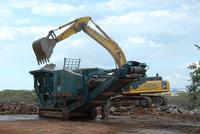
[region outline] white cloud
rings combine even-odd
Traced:
[[[126,47],[131,47],[129,46],[136,47],[143,47],[148,48],[146,47],[157,48],[162,47],[162,45],[153,41],[153,40],[148,39],[144,37],[138,36],[134,36],[132,37],[128,37],[127,40],[126,40],[121,44],[125,44]]]
[[[142,37],[136,36],[132,37],[128,37],[127,41],[132,44],[137,44],[135,45],[139,44],[142,44],[146,42],[146,39]]]
[[[14,8],[18,9],[31,8],[37,5],[38,3],[39,5],[39,1],[37,0],[33,1],[19,0],[21,1],[17,0],[11,0],[10,3],[11,7]],[[45,0],[44,3],[46,2]]]
[[[185,64],[184,67],[186,67],[186,68],[193,64],[196,64],[199,68],[200,66],[200,61],[193,61],[195,62],[190,62]]]
[[[32,24],[31,21],[32,23],[32,19],[30,18],[19,18],[15,20],[17,21],[13,22],[17,25],[25,25]]]
[[[96,5],[98,7],[96,8],[103,9],[112,10],[116,11],[120,11],[124,10],[128,8],[134,8],[134,7],[139,5],[139,3],[134,0],[135,1],[131,0],[110,0],[110,1],[102,3],[100,3]]]
[[[31,12],[34,14],[46,16],[58,16],[65,15],[69,16],[70,13],[83,11],[85,9],[85,5],[75,6],[69,4],[63,3],[54,2],[46,1],[40,2],[42,1],[22,1],[20,2],[16,1],[12,3],[12,7],[19,9],[31,9]]]
[[[54,56],[52,56],[51,60],[53,61],[51,62],[56,62],[61,61],[59,60],[64,58],[64,54],[63,53],[59,53],[58,55],[58,53]]]
[[[51,3],[46,3],[44,4],[40,4],[42,5],[32,7],[32,10],[33,14],[37,14],[47,16],[56,15],[63,14],[67,14],[73,12],[75,10],[80,9],[83,7],[78,7],[76,8],[71,5],[67,4],[63,4]]]
[[[0,4],[0,10],[1,8],[0,12],[1,16],[1,22],[2,20],[2,19],[11,18],[14,14],[13,10],[9,9],[11,8],[9,7],[8,6],[4,4]]]
[[[9,41],[20,40],[18,39],[23,40],[27,38],[25,37],[31,37],[35,39],[40,37],[45,36],[48,34],[48,31],[56,27],[52,26],[36,26],[32,25],[32,26],[21,27],[9,26],[0,26],[1,31],[0,32],[0,40],[5,41]]]
[[[187,4],[182,4],[181,6],[182,10],[183,10],[187,11],[191,9],[191,6]]]
[[[81,47],[79,46],[84,45],[84,40],[79,38],[80,39],[73,40],[71,44],[70,45],[76,46]]]
[[[31,34],[32,33],[35,37],[36,38],[44,36],[47,36],[48,32],[49,31],[55,28],[55,26],[49,25],[47,26],[36,26],[24,27],[24,31],[27,32],[28,31],[29,33],[29,30]]]
[[[5,41],[9,40],[13,40],[15,38],[15,34],[14,36],[13,32],[5,30],[6,29],[2,29],[0,32],[0,40]]]
[[[149,14],[151,17],[156,19],[157,18],[161,18],[166,17],[172,19],[178,20],[179,19],[185,18],[187,14],[185,13],[187,12],[180,11],[176,11],[162,10],[153,10],[155,11],[151,11]]]
[[[147,41],[149,42],[149,46],[153,48],[157,48],[162,46],[163,45],[156,44],[156,43],[152,41]]]
[[[186,86],[187,85],[189,81],[187,80],[189,80],[189,76],[184,75],[181,73],[171,73],[165,76],[163,76],[163,78],[164,80],[168,80],[170,82],[170,86],[173,87],[183,87],[182,83],[186,84],[183,86]]]
[[[189,27],[184,26],[191,20],[193,20],[191,15],[187,13],[189,12],[179,10],[175,11],[169,10],[152,10],[148,11],[144,10],[145,11],[141,11],[135,10],[137,11],[133,11],[120,15],[116,15],[106,16],[102,21],[101,19],[100,24],[108,31],[114,30],[116,33],[120,31],[123,35],[126,35],[132,33],[132,35],[136,34],[152,34],[150,35],[169,34],[173,35],[180,34],[184,34],[188,32]]]
[[[171,81],[172,80],[172,76],[168,75],[164,77],[164,80],[167,80]]]
[[[180,79],[180,78],[184,78],[184,76],[182,76],[182,75],[178,73],[174,73],[174,75],[173,73],[174,77]]]

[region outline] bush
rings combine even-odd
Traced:
[[[190,79],[191,83],[187,86],[187,88],[189,92],[189,96],[191,104],[192,109],[193,108],[200,107],[199,100],[200,102],[200,63],[193,63],[187,68],[190,69],[191,73],[190,71]]]
[[[194,97],[191,92],[187,91],[186,92],[184,91],[180,92],[179,92],[174,95],[165,95],[165,96],[167,99],[169,104],[178,106],[179,107],[184,108],[190,110],[192,110],[198,107],[199,109],[200,105],[200,95],[199,91],[197,94],[195,91],[195,96],[197,97],[196,99],[192,98]]]
[[[36,94],[34,90],[7,90],[9,89],[1,91],[0,92],[0,102],[5,102],[7,101],[12,102],[16,102],[31,103],[35,103],[37,99],[37,98]]]

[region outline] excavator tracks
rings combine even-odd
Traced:
[[[163,106],[167,104],[167,100],[163,97],[162,96],[148,95],[131,96],[125,96],[119,95],[121,96],[116,96],[111,98],[111,106],[117,106],[115,107],[124,106],[128,106],[133,105],[142,107],[146,108],[152,106],[152,104],[154,104],[158,106]]]
[[[38,113],[39,117],[48,118],[58,118],[64,121],[64,120],[68,120],[69,117],[68,114],[67,110],[63,108],[39,108]]]

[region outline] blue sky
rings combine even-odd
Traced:
[[[127,60],[136,60],[147,63],[150,68],[147,73],[149,77],[158,73],[165,79],[169,80],[172,87],[177,88],[185,87],[188,83],[189,76],[188,65],[199,60],[199,51],[192,44],[199,43],[200,38],[199,34],[200,30],[200,1],[196,0],[143,0],[112,0],[108,1],[104,0],[84,0],[80,1],[76,0],[71,1],[59,0],[34,0],[1,0],[0,9],[0,63],[0,89],[33,89],[33,79],[28,71],[40,68],[43,66],[38,66],[32,49],[32,42],[37,39],[47,35],[49,30],[54,29],[63,24],[78,17],[87,16],[91,16],[96,23],[98,24],[118,43],[125,53]],[[81,67],[90,67],[113,68],[115,67],[114,61],[107,51],[101,47],[84,33],[81,32],[61,42],[55,47],[54,52],[51,58],[51,62],[57,64],[57,68],[63,67],[63,57],[72,58],[81,58]]]

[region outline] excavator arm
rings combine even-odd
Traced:
[[[78,32],[83,31],[88,35],[102,46],[111,54],[115,61],[119,68],[120,67],[127,62],[124,54],[123,52],[116,42],[109,37],[97,24],[92,21],[91,17],[82,17],[68,23],[59,27],[58,29],[50,31],[47,37],[44,37],[40,39],[33,42],[33,49],[35,53],[38,63],[41,64],[49,61],[49,59],[51,55],[56,44],[57,43],[65,39]],[[69,26],[65,31],[60,34],[61,35],[56,36],[54,32],[67,26],[68,26]],[[98,30],[98,31],[89,26],[88,23],[90,20],[95,26]]]

